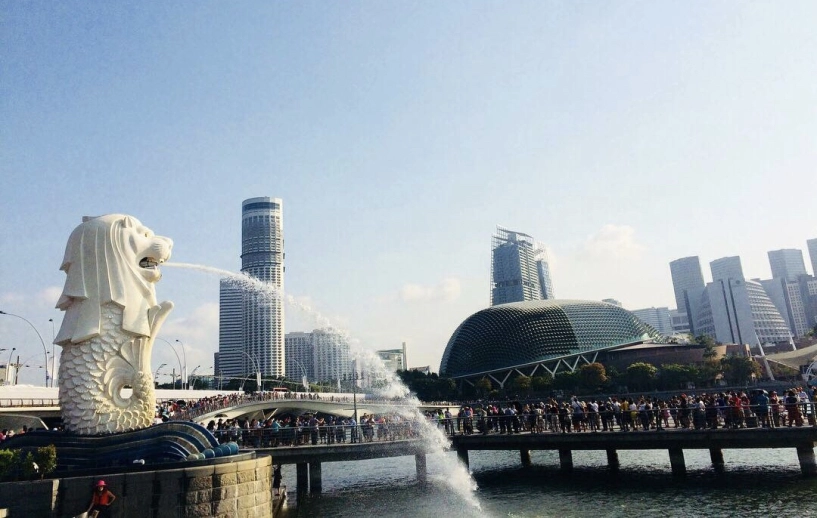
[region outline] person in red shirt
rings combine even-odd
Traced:
[[[108,490],[104,480],[99,480],[95,487],[87,513],[89,518],[108,518],[110,515],[109,508],[110,506],[116,498],[114,494]]]

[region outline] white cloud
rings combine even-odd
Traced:
[[[435,301],[449,302],[459,299],[461,292],[461,284],[458,278],[447,278],[435,285],[422,285],[409,283],[403,286],[399,291],[398,298],[405,302],[412,302]]]
[[[606,224],[597,232],[586,239],[583,245],[583,251],[597,257],[606,257],[620,259],[637,259],[641,257],[645,249],[644,246],[636,242],[635,235],[635,229],[626,225],[622,225]]]

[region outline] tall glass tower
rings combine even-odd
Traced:
[[[523,233],[509,230],[499,226],[492,240],[491,287],[491,305],[555,298],[546,252],[544,246],[534,241],[532,237]]]
[[[695,255],[674,260],[669,263],[676,302],[676,310],[686,315],[691,333],[696,335],[696,320],[698,315],[701,300],[705,287],[699,257]]]
[[[277,198],[260,197],[245,200],[242,204],[242,272],[265,283],[270,288],[266,291],[248,290],[232,279],[222,279],[220,288],[219,364],[222,376],[243,376],[259,372],[263,375],[280,376],[285,375],[284,313],[282,296],[284,284],[284,248],[282,200]]]
[[[796,281],[799,275],[806,275],[806,269],[802,251],[798,249],[779,249],[781,250],[769,251],[768,255],[773,279],[784,279],[788,281]]]

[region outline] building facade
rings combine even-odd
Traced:
[[[630,311],[643,322],[651,326],[660,333],[665,336],[670,336],[675,334],[669,308],[665,307],[656,308],[652,307]]]
[[[350,344],[346,335],[331,328],[313,330],[311,333],[301,332],[287,333],[285,340],[287,377],[291,379],[304,379],[316,382],[326,382],[350,379],[354,372]]]
[[[406,352],[406,344],[404,341],[401,349],[378,350],[376,353],[387,369],[394,372],[408,370]]]
[[[554,299],[553,285],[546,252],[544,247],[527,234],[509,230],[497,225],[497,231],[492,237],[491,288],[491,305],[495,305],[532,300]]]
[[[705,287],[699,256],[691,256],[678,259],[670,262],[670,269],[676,303],[677,311],[686,315],[689,331],[693,335],[697,334],[695,325],[699,311],[699,304]]]
[[[727,280],[728,279],[744,281],[745,280],[740,259],[738,256],[732,256],[730,257],[724,257],[710,262],[710,267],[713,281]]]
[[[242,204],[242,231],[241,272],[256,281],[252,282],[236,277],[222,279],[220,288],[219,366],[224,376],[232,377],[258,372],[266,376],[281,376],[285,374],[284,319],[283,294],[284,282],[283,200],[277,198],[259,197],[245,200]]]
[[[802,251],[797,249],[781,249],[768,252],[768,256],[773,279],[784,279],[788,281],[796,281],[798,276],[807,274],[803,257]]]
[[[760,283],[755,281],[747,281],[729,277],[725,279],[716,280],[707,285],[701,300],[699,317],[696,323],[697,333],[710,336],[720,343],[753,345],[784,342],[790,340],[790,334],[785,321]]]

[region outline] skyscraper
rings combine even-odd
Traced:
[[[713,281],[717,281],[730,279],[737,280],[745,280],[739,256],[732,256],[730,257],[724,257],[710,262],[710,267]]]
[[[809,255],[812,268],[812,275],[817,278],[817,238],[807,240],[807,247]]]
[[[331,328],[314,329],[312,333],[297,332],[287,333],[285,339],[287,371],[287,377],[291,379],[300,379],[306,376],[308,380],[323,382],[350,379],[353,373],[353,365],[350,346],[348,339],[345,335]]]
[[[802,251],[797,249],[782,249],[768,252],[768,256],[773,279],[783,279],[787,281],[795,281],[799,275],[806,275],[806,270],[804,261]]]
[[[282,298],[278,296],[283,289],[284,265],[282,200],[277,198],[259,197],[245,200],[242,204],[242,263],[241,272],[261,281],[269,288],[265,291],[249,290],[233,279],[222,279],[220,289],[219,365],[224,376],[239,376],[260,371],[262,375],[280,376],[285,374],[284,315]]]
[[[532,300],[551,299],[555,297],[545,248],[529,235],[497,226],[497,231],[492,237],[491,292],[491,305]]]
[[[706,286],[696,329],[698,334],[704,334],[712,337],[719,342],[750,345],[785,342],[791,337],[786,323],[760,283],[731,278],[716,280]]]
[[[671,316],[669,308],[665,307],[655,308],[657,307],[653,307],[630,311],[643,322],[651,326],[660,333],[665,336],[670,336],[674,334]]]
[[[700,263],[698,256],[690,256],[669,262],[676,302],[676,308],[679,313],[686,315],[689,326],[690,333],[696,335],[695,323],[705,286]]]
[[[678,259],[670,262],[670,268],[676,303],[676,308],[680,311],[687,312],[684,292],[690,290],[695,290],[702,291],[705,285],[698,255]]]

